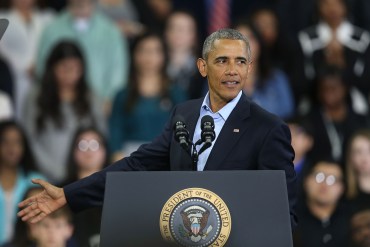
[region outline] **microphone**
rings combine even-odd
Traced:
[[[201,122],[201,139],[204,143],[202,147],[199,151],[199,155],[212,145],[212,141],[214,140],[216,135],[214,129],[214,119],[210,116],[208,115],[206,115],[202,117]]]
[[[174,137],[177,142],[179,142],[180,146],[187,151],[189,150],[189,133],[183,120],[183,117],[179,116],[180,115],[174,117]]]

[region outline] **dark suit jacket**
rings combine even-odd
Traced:
[[[290,131],[284,122],[277,117],[267,112],[251,101],[243,94],[240,100],[228,118],[223,127],[206,163],[205,170],[285,170],[287,183],[292,227],[296,224],[294,209],[296,198],[296,177],[292,161],[294,157],[294,152],[290,143]],[[186,102],[176,106],[162,134],[149,144],[143,145],[129,157],[121,160],[101,171],[89,177],[64,187],[66,198],[73,211],[78,211],[92,206],[101,205],[103,201],[106,172],[111,171],[167,170],[192,170],[192,163],[189,156],[173,138],[173,118],[177,115],[182,115],[192,138],[199,115],[203,98]],[[239,132],[234,132],[234,129],[239,129]]]

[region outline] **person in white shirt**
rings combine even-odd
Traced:
[[[10,23],[7,30],[3,36],[0,45],[0,53],[9,65],[14,77],[14,89],[13,89],[15,100],[15,117],[19,119],[24,98],[26,94],[29,90],[32,84],[33,78],[33,68],[38,45],[39,38],[45,26],[49,24],[54,15],[52,11],[46,10],[40,10],[36,8],[36,0],[11,0],[11,8],[0,12],[0,17],[8,19]]]

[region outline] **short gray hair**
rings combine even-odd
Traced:
[[[227,29],[221,29],[216,31],[208,36],[204,42],[203,47],[202,54],[202,58],[206,60],[207,60],[209,52],[213,49],[214,49],[214,42],[217,40],[225,39],[234,40],[242,40],[246,44],[247,52],[247,58],[248,62],[251,62],[251,51],[249,42],[247,38],[237,30],[233,29],[225,28]]]

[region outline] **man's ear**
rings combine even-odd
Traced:
[[[206,61],[204,59],[200,58],[198,58],[197,62],[197,66],[199,71],[202,76],[202,77],[206,77],[207,75],[207,68]]]

